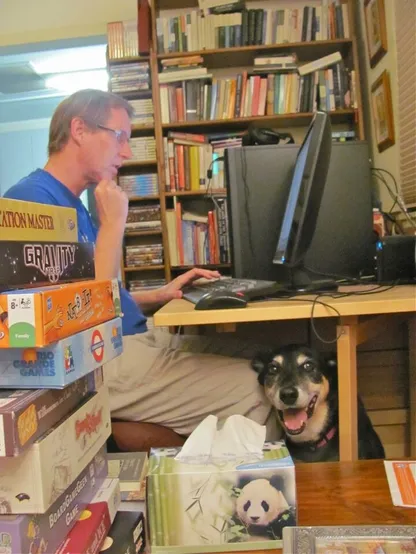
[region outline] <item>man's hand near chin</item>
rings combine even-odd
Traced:
[[[221,274],[217,271],[214,271],[201,268],[194,268],[177,277],[164,286],[153,291],[140,291],[132,293],[132,295],[135,300],[143,309],[160,306],[165,304],[171,300],[182,298],[183,295],[182,290],[183,287],[190,284],[196,280],[203,278],[208,280],[220,278]]]

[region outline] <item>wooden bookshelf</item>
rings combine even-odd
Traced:
[[[289,130],[295,128],[297,137],[305,131],[313,116],[313,112],[299,113],[286,113],[225,119],[181,121],[162,123],[161,111],[160,88],[158,74],[162,60],[176,58],[186,58],[190,56],[201,56],[209,72],[222,77],[235,74],[253,66],[255,57],[294,53],[300,62],[308,62],[339,51],[349,69],[353,68],[356,74],[356,108],[340,109],[330,112],[331,122],[343,129],[355,129],[357,139],[365,140],[358,57],[359,43],[355,27],[356,15],[356,0],[342,0],[342,4],[347,4],[349,27],[349,38],[339,38],[328,40],[316,40],[305,42],[287,42],[275,44],[262,44],[222,48],[195,50],[187,52],[157,52],[156,18],[165,13],[170,17],[184,9],[195,9],[199,6],[197,0],[154,0],[150,5],[151,40],[150,55],[112,60],[108,62],[111,67],[124,63],[148,61],[151,79],[151,91],[154,113],[154,124],[132,124],[132,135],[136,136],[153,134],[155,140],[157,159],[138,162],[127,162],[122,165],[122,174],[139,173],[149,171],[157,171],[159,187],[159,194],[150,196],[138,196],[130,198],[130,202],[143,202],[150,200],[160,203],[162,231],[148,231],[125,233],[129,244],[143,244],[147,237],[154,242],[160,236],[163,245],[164,255],[164,264],[139,267],[122,267],[123,275],[139,272],[154,271],[168,281],[180,272],[188,269],[192,266],[181,265],[171,266],[165,213],[179,202],[184,206],[194,200],[202,203],[207,195],[226,195],[226,189],[168,191],[166,180],[164,148],[164,139],[170,131],[188,133],[205,134],[226,131],[242,131],[253,125],[260,127]],[[272,5],[265,0],[251,0],[246,4],[249,9],[253,7],[279,9],[279,0]],[[148,97],[149,91],[138,91],[124,95],[128,100]],[[305,0],[296,4],[296,8],[300,6],[319,6],[321,2]],[[205,265],[205,267],[231,268],[230,264]],[[288,2],[282,2],[282,7],[288,8]]]
[[[314,113],[304,112],[302,113],[295,113],[281,114],[258,116],[242,117],[230,119],[202,120],[186,121],[182,121],[162,124],[162,128],[166,130],[173,130],[185,128],[200,128],[198,129],[208,128],[223,126],[235,129],[240,128],[246,128],[250,123],[254,123],[271,127],[276,126],[305,126],[309,124]],[[344,109],[330,112],[331,120],[335,123],[351,122],[354,118],[356,114],[356,109]]]

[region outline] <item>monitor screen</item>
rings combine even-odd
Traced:
[[[324,112],[317,112],[308,130],[297,156],[276,249],[273,259],[273,264],[287,264],[293,268],[300,265],[312,241],[318,217],[322,197],[327,177],[331,154],[331,144],[332,140],[329,116]]]

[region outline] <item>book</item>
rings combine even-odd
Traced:
[[[118,478],[120,483],[121,497],[123,501],[132,500],[144,500],[145,490],[145,478],[147,473],[148,463],[148,457],[147,452],[126,452],[122,453],[108,453],[109,478]]]
[[[323,69],[342,61],[342,57],[339,51],[328,55],[308,63],[302,65],[298,67],[298,71],[301,76],[303,76],[321,69]]]

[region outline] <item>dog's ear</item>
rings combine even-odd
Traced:
[[[264,385],[264,373],[267,368],[271,358],[271,351],[264,352],[260,352],[255,355],[251,362],[251,366],[254,371],[258,374],[258,380],[261,385]]]

